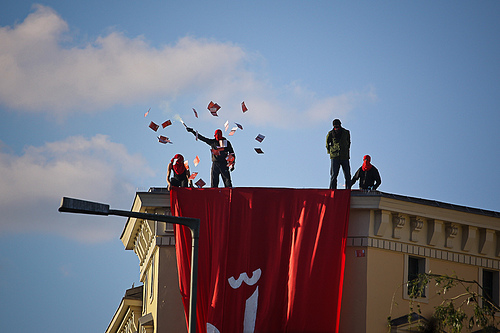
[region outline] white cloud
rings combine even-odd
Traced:
[[[58,213],[57,209],[63,196],[67,196],[108,203],[112,205],[129,205],[135,191],[132,181],[133,176],[141,173],[152,174],[142,157],[130,155],[123,145],[111,142],[106,136],[97,135],[89,139],[81,137],[71,137],[64,141],[48,143],[40,147],[28,147],[22,156],[0,152],[0,218],[0,233],[13,232],[29,232],[54,233],[82,241],[99,241],[117,237],[124,223],[109,223],[101,218]]]
[[[214,98],[226,105],[238,105],[244,99],[253,107],[247,118],[256,124],[273,124],[279,127],[289,127],[304,122],[316,124],[335,115],[348,113],[361,100],[367,100],[367,93],[352,92],[338,96],[319,97],[296,84],[292,84],[288,87],[274,87],[266,76],[258,73],[259,69],[251,71],[259,57],[234,44],[190,37],[181,38],[174,44],[154,48],[142,37],[130,38],[116,31],[100,37],[88,45],[65,47],[68,43],[68,24],[50,8],[38,5],[24,21],[12,27],[0,27],[0,104],[20,111],[45,112],[61,117],[77,112],[94,112],[118,105],[149,102],[153,99],[175,100],[179,96],[193,96],[200,101],[207,102]]]
[[[243,59],[245,55],[241,48],[231,45],[186,37],[181,39],[174,45],[154,48],[141,38],[129,39],[117,31],[97,39],[94,43],[81,47],[64,48],[61,43],[67,37],[63,34],[68,31],[68,24],[52,10],[42,6],[35,6],[36,10],[21,23],[12,28],[6,27],[0,28],[0,101],[10,107],[32,111],[47,111],[59,113],[79,110],[88,111],[105,108],[115,104],[135,102],[154,96],[173,96],[187,90],[198,89],[216,79],[219,75],[224,76],[233,71]]]

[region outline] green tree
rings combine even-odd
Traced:
[[[408,282],[409,302],[409,310],[408,321],[410,322],[412,317],[411,314],[416,312],[421,314],[420,304],[416,301],[425,295],[425,288],[430,283],[434,283],[437,288],[436,294],[443,299],[441,303],[434,308],[434,312],[431,319],[427,324],[420,327],[420,332],[453,333],[460,333],[464,327],[469,331],[475,328],[481,329],[485,332],[498,332],[497,326],[500,322],[494,315],[500,311],[499,306],[492,301],[489,297],[484,296],[482,286],[476,281],[469,281],[461,279],[456,276],[441,275],[427,273],[423,274],[419,274],[417,278]],[[467,315],[466,308],[473,308],[472,315]],[[448,297],[450,289],[453,289],[455,296]],[[394,295],[390,312],[392,313],[393,305],[397,305],[394,300]],[[388,320],[390,330],[391,315]]]

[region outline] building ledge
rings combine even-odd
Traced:
[[[139,318],[139,325],[143,327],[153,327],[154,325],[154,321],[153,317],[151,313],[149,313]]]
[[[481,209],[447,203],[442,202],[434,200],[418,198],[414,197],[407,196],[376,191],[352,190],[351,193],[351,197],[374,197],[387,198],[413,203],[435,207],[453,210],[492,217],[500,218],[500,212],[493,211]]]

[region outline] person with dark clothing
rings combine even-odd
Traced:
[[[177,187],[188,187],[190,184],[192,187],[192,181],[188,179],[190,174],[188,169],[186,169],[184,162],[184,157],[180,154],[176,154],[172,159],[168,165],[167,170],[167,175],[166,179],[168,184],[168,190],[170,190],[172,186]],[[171,179],[170,177],[173,170],[173,176]]]
[[[232,187],[230,172],[234,170],[235,154],[230,141],[223,137],[222,132],[220,129],[215,130],[214,139],[207,138],[200,134],[195,132],[191,127],[186,127],[187,131],[194,134],[200,140],[204,142],[210,146],[212,155],[211,180],[211,187],[218,187],[219,183],[219,175],[221,176],[225,187]]]
[[[368,154],[363,157],[363,163],[361,167],[357,171],[352,179],[351,184],[353,185],[359,178],[359,188],[367,190],[376,190],[380,186],[381,182],[381,178],[379,172],[377,168],[371,164],[371,158]]]
[[[351,143],[349,130],[342,127],[340,119],[335,119],[333,122],[333,129],[328,132],[326,139],[326,149],[331,158],[330,179],[330,189],[337,189],[337,178],[341,165],[344,174],[345,182],[345,189],[351,189],[351,173],[349,160],[350,158],[350,147]]]

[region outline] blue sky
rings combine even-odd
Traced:
[[[165,186],[166,164],[177,153],[182,153],[202,179],[209,183],[210,155],[208,147],[185,131],[178,117],[207,137],[227,121],[241,123],[245,127],[230,138],[236,153],[236,169],[232,174],[234,186],[257,187],[328,188],[330,161],[325,148],[325,138],[334,118],[341,118],[344,127],[351,131],[351,168],[355,171],[368,153],[383,177],[380,191],[499,211],[500,158],[498,153],[500,117],[498,95],[500,88],[500,3],[496,1],[389,1],[378,2],[298,1],[101,1],[46,1],[39,3],[20,0],[3,4],[0,13],[0,241],[0,290],[2,327],[18,331],[38,330],[60,332],[104,331],[127,288],[139,284],[138,261],[134,253],[124,250],[119,238],[126,219],[81,216],[56,212],[63,195],[108,203],[115,209],[130,209],[136,191]],[[150,121],[161,123],[170,118],[174,124],[155,133],[147,127]],[[222,106],[218,117],[212,117],[206,108],[211,100]],[[157,142],[156,135],[167,135],[174,143],[166,146]],[[261,144],[254,140],[258,133],[267,136]],[[244,100],[249,110],[243,114],[239,105]],[[192,162],[196,155],[202,160],[196,168]],[[262,147],[264,155],[256,155],[254,147]],[[191,108],[197,109],[200,118],[195,118]]]

